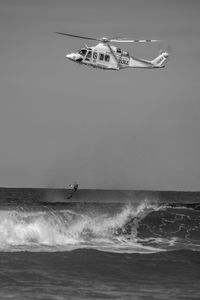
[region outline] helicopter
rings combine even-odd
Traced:
[[[95,46],[90,47],[85,44],[78,52],[70,53],[66,55],[66,58],[76,63],[85,65],[105,70],[119,70],[127,68],[145,68],[150,69],[161,68],[165,67],[165,65],[169,58],[169,52],[166,50],[161,50],[159,54],[156,58],[152,60],[148,60],[134,57],[130,55],[127,51],[123,51],[122,49],[112,45],[109,43],[146,43],[159,42],[159,40],[155,40],[147,39],[146,40],[140,39],[130,39],[118,37],[112,38],[103,37],[101,38],[96,38],[77,35],[61,32],[54,32],[61,35],[78,38],[86,40],[98,41],[99,43]]]

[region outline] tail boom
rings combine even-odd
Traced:
[[[169,55],[165,50],[164,52],[160,53],[154,60],[150,61],[134,57],[130,57],[129,64],[128,66],[132,68],[161,68],[165,67],[166,62],[168,61]]]

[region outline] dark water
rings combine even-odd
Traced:
[[[153,192],[133,193],[128,192],[122,193],[117,191],[105,193],[82,191],[67,202],[64,194],[69,192],[54,191],[48,195],[48,191],[43,191],[24,189],[19,190],[3,189],[0,193],[1,204],[0,215],[0,299],[200,299],[200,212],[197,200],[199,194],[188,194],[188,202],[186,195],[172,192],[162,194]]]

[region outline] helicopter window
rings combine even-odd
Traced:
[[[83,56],[84,57],[86,55],[87,51],[86,49],[81,49],[79,52],[79,54]]]
[[[93,52],[93,59],[97,59],[97,52]]]
[[[106,53],[105,57],[105,61],[108,62],[110,61],[110,55],[107,55]]]
[[[104,59],[104,54],[100,53],[99,56],[99,60],[103,61]]]
[[[92,55],[92,51],[90,50],[89,50],[86,56],[85,60],[89,61],[90,60]]]

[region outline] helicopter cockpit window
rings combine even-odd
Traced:
[[[108,62],[110,61],[110,55],[106,54],[105,57],[105,61]]]
[[[86,55],[87,51],[86,49],[81,49],[79,52],[80,55],[84,57]]]
[[[104,55],[105,54],[101,53],[99,55],[99,60],[103,61],[104,59]]]
[[[90,61],[92,55],[92,51],[90,49],[87,53],[85,60]]]

